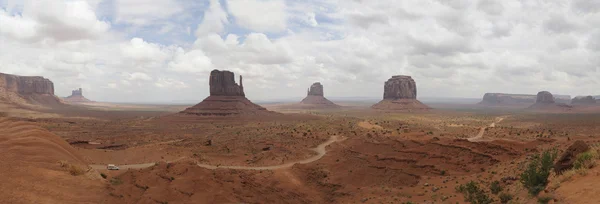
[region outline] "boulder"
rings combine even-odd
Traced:
[[[417,91],[416,82],[410,76],[398,75],[387,80],[384,85],[384,91],[383,100],[376,104],[372,106],[373,109],[384,110],[397,111],[426,110],[430,109],[430,108],[416,99],[417,95]]]
[[[583,153],[589,150],[590,148],[586,143],[580,140],[579,140],[577,141],[576,141],[570,146],[568,148],[555,163],[554,168],[556,174],[561,174],[565,171],[573,168],[574,163],[578,154]]]

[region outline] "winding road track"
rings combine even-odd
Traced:
[[[483,141],[483,136],[485,132],[486,128],[491,127],[495,127],[496,123],[498,123],[502,121],[506,117],[498,117],[494,120],[496,121],[492,123],[487,127],[482,127],[477,135],[473,137],[469,138],[468,137],[468,141],[472,142]]]
[[[314,162],[322,158],[327,152],[326,147],[333,143],[345,140],[346,138],[339,136],[331,136],[329,140],[317,146],[318,147],[310,149],[318,154],[311,157],[303,160],[285,163],[283,164],[271,166],[262,166],[258,167],[246,166],[218,166],[206,164],[197,164],[197,166],[208,169],[228,169],[251,170],[272,170],[277,169],[288,168],[296,164],[305,164],[309,163]],[[129,169],[141,169],[150,167],[156,164],[154,163],[143,163],[141,164],[119,165],[120,169],[124,170]],[[98,170],[106,169],[106,165],[93,164],[95,165],[88,165],[92,168]],[[171,162],[175,162],[180,160],[184,158],[180,158]]]

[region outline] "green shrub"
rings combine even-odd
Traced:
[[[509,194],[505,193],[501,193],[499,196],[500,201],[502,204],[506,204],[507,203],[513,199],[513,196]]]
[[[499,181],[495,181],[493,182],[492,182],[490,186],[490,190],[492,193],[492,194],[496,195],[504,189],[500,186],[500,185]]]
[[[542,204],[546,204],[550,202],[548,201],[550,201],[554,198],[547,196],[542,196],[544,197],[539,197],[538,199],[538,203]]]
[[[556,150],[547,150],[538,155],[534,155],[530,162],[527,166],[527,168],[521,175],[520,181],[528,190],[531,195],[536,195],[544,189],[548,183],[548,178],[550,174],[550,170],[552,169],[554,160],[555,160],[557,154]]]
[[[594,166],[595,164],[595,159],[598,158],[598,155],[596,151],[594,150],[589,150],[589,151],[582,153],[578,154],[576,157],[576,159],[573,165],[574,169],[588,169]]]
[[[456,190],[464,195],[466,203],[467,202],[469,202],[473,204],[489,204],[493,202],[493,199],[489,198],[486,193],[482,190],[476,182],[472,181],[469,182],[469,183],[461,185],[456,188]]]
[[[105,179],[107,178],[107,175],[103,173],[100,173],[101,177]]]

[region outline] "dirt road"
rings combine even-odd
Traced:
[[[496,123],[498,123],[502,121],[506,117],[497,117],[495,122],[491,123],[488,127],[482,127],[477,135],[473,137],[469,138],[468,137],[468,141],[473,142],[481,141],[483,140],[483,136],[485,132],[486,128],[491,127],[495,127]]]
[[[346,138],[337,136],[333,136],[327,141],[319,145],[316,148],[310,149],[318,154],[314,156],[300,161],[291,162],[279,165],[271,166],[256,167],[240,166],[218,166],[203,164],[197,164],[198,166],[209,169],[216,169],[220,168],[224,169],[228,169],[251,170],[272,170],[277,169],[288,168],[296,164],[304,164],[313,162],[318,160],[322,158],[327,152],[325,148],[329,145],[335,142],[342,141]]]
[[[219,168],[226,169],[255,170],[269,170],[285,168],[291,167],[295,164],[304,164],[313,162],[318,160],[322,158],[327,152],[325,148],[332,143],[342,141],[346,139],[339,136],[332,136],[329,140],[319,145],[311,150],[318,154],[314,156],[300,161],[291,162],[279,165],[271,166],[256,167],[242,166],[217,166],[205,164],[196,164],[200,167],[210,169],[217,169]],[[119,165],[120,170],[135,169],[141,169],[150,167],[156,164],[154,163],[144,163],[140,164]],[[88,165],[92,168],[98,170],[106,169],[108,164],[94,164],[92,165]],[[168,162],[175,162],[185,158],[183,157],[176,160]]]

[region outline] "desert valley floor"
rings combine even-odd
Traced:
[[[268,109],[286,114],[261,117],[185,117],[173,115],[185,106],[164,106],[97,104],[92,106],[82,105],[51,109],[36,109],[2,113],[0,121],[0,160],[6,168],[0,170],[4,178],[0,196],[12,203],[465,203],[465,197],[457,191],[456,187],[475,180],[487,192],[492,182],[499,182],[503,193],[512,196],[511,203],[538,203],[538,198],[529,196],[518,178],[532,155],[546,149],[557,148],[560,155],[574,140],[581,140],[594,147],[600,142],[600,114],[523,112],[517,109],[489,109],[478,107],[470,108],[446,106],[442,108],[416,112],[380,112],[361,106],[348,106],[333,110],[288,109],[286,105],[265,105]],[[584,174],[577,174],[566,178],[552,175],[548,187],[539,195],[550,197],[556,203],[599,203],[598,189],[592,186],[599,180],[600,170],[592,168]],[[122,170],[106,171],[106,164],[117,164]],[[488,193],[490,197],[499,203],[498,195]],[[9,188],[14,185],[22,186],[26,189]]]

